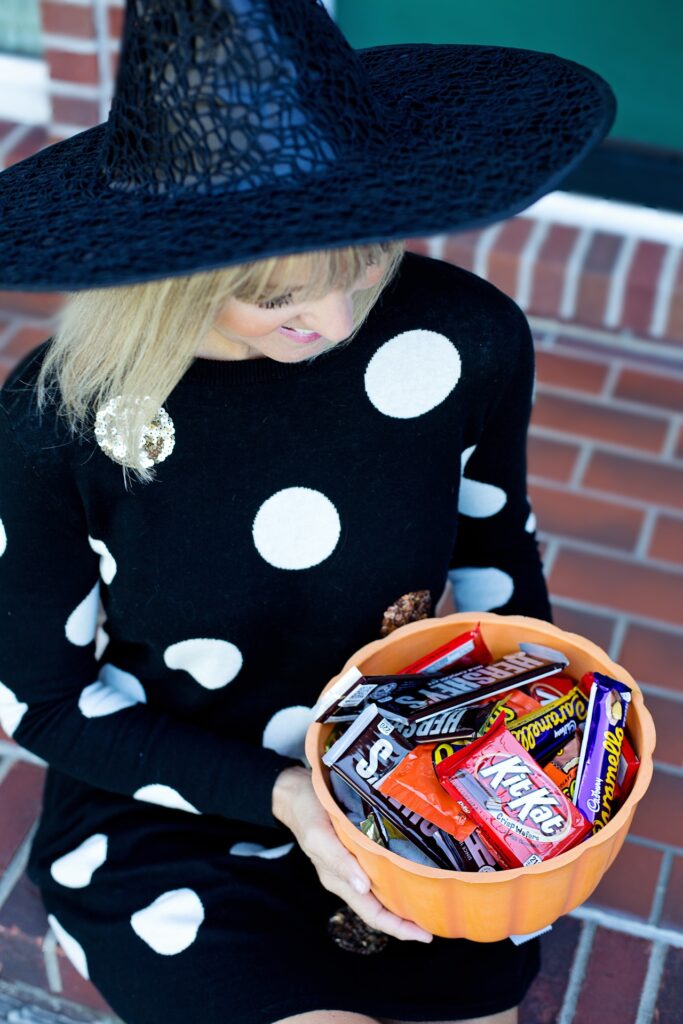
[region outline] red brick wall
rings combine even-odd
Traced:
[[[123,0],[41,0],[41,12],[45,58],[48,66],[52,117],[47,134],[48,142],[56,141],[105,120],[111,100],[112,84],[115,77],[124,12]]]

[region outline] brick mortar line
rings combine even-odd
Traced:
[[[576,491],[580,490],[580,485],[594,451],[594,445],[592,441],[588,440],[583,440],[580,445],[580,449],[573,469],[567,485],[572,491]]]
[[[587,924],[592,924],[595,928],[600,927],[652,942],[661,942],[675,948],[683,948],[683,930],[662,928],[643,923],[633,918],[616,914],[595,907],[583,905],[570,912],[569,916],[583,921]],[[566,1024],[572,1024],[570,1019]],[[562,1024],[559,1017],[558,1024]]]
[[[570,319],[575,312],[583,268],[587,254],[593,239],[593,231],[584,227],[579,229],[570,253],[564,265],[564,277],[558,310],[560,317]]]
[[[683,469],[683,458],[666,456],[661,453],[651,452],[645,449],[637,449],[602,439],[592,438],[551,427],[547,427],[536,423],[532,421],[530,432],[531,436],[537,436],[572,444],[576,446],[586,443],[593,444],[596,450],[605,452],[636,460],[650,462],[657,466],[663,466],[678,469]]]
[[[683,693],[638,680],[639,684],[644,694],[653,698],[662,699],[667,699],[674,703],[683,703]]]
[[[515,292],[515,300],[522,309],[528,308],[532,295],[539,252],[549,233],[551,226],[550,221],[535,220],[530,233],[519,256]]]
[[[658,275],[652,307],[652,314],[648,333],[655,337],[663,336],[667,325],[671,309],[672,300],[675,292],[678,268],[683,250],[680,246],[668,246]]]
[[[635,834],[629,833],[626,840],[630,844],[658,851],[662,853],[671,852],[676,856],[683,856],[683,846],[668,843]]]
[[[607,372],[599,396],[603,399],[613,400],[615,387],[623,369],[623,361],[617,357],[613,357],[607,365]],[[596,360],[594,361],[605,365],[604,361]]]
[[[655,757],[653,761],[654,768],[662,774],[675,778],[683,779],[683,765],[675,765]]]
[[[2,908],[12,892],[16,884],[23,874],[27,864],[33,839],[38,826],[37,820],[32,825],[0,880],[0,909]]]
[[[561,492],[591,498],[606,503],[616,504],[622,507],[645,512],[654,507],[658,512],[677,519],[681,518],[681,509],[672,505],[653,504],[630,496],[620,494],[615,491],[600,490],[599,488],[585,486],[580,483],[576,485],[533,474],[528,474],[528,483]],[[683,470],[683,465],[669,467],[678,470]]]
[[[563,547],[604,558],[611,559],[635,567],[652,569],[673,576],[680,577],[683,584],[683,566],[673,565],[661,559],[649,558],[645,559],[623,549],[608,547],[597,542],[587,541],[562,534],[546,531],[540,527],[536,534],[547,543],[556,541]],[[615,609],[617,614],[624,615],[629,613],[623,609]]]
[[[617,328],[622,324],[624,315],[624,302],[627,279],[631,269],[637,246],[640,244],[640,240],[634,236],[624,236],[611,272],[603,319],[603,324],[609,328]]]
[[[72,54],[85,55],[94,55],[97,51],[97,43],[95,39],[49,32],[41,32],[41,42],[44,49],[53,49]]]
[[[100,120],[104,122],[107,118],[113,92],[113,82],[110,58],[110,54],[120,52],[120,45],[118,40],[112,40],[109,34],[107,6],[105,0],[94,0],[93,14],[95,23],[98,52],[98,66],[101,86],[104,91],[99,103]]]
[[[618,658],[622,648],[623,643],[628,626],[628,620],[627,616],[622,614],[616,621],[614,627],[608,652],[610,657],[613,661],[618,662]]]
[[[611,397],[608,408],[627,413],[646,414],[652,419],[669,421],[670,417],[679,411],[673,408],[661,410],[661,407],[654,407],[646,403],[618,397]],[[578,398],[589,406],[599,408],[605,407],[604,395],[574,389],[560,385],[551,384],[538,380],[538,392],[553,397],[560,397],[572,399]],[[683,385],[683,374],[669,374],[668,379],[674,378],[677,382]]]
[[[572,598],[565,595],[556,595],[551,593],[551,600],[553,604],[573,610],[585,612],[589,614],[607,616],[614,618],[626,614],[629,622],[673,635],[679,638],[683,638],[683,627],[665,621],[660,619],[652,618],[631,612],[625,613],[623,609],[618,609],[605,605],[600,605],[590,602]]]
[[[532,309],[526,315],[533,330],[555,331],[568,341],[577,340],[587,341],[616,351],[622,355],[632,352],[642,355],[651,355],[658,354],[677,364],[683,363],[683,339],[671,338],[668,343],[645,337],[638,337],[628,334],[612,332],[594,326],[582,324],[572,320],[563,321],[535,314]]]
[[[662,449],[662,456],[669,458],[676,458],[676,452],[679,433],[683,424],[683,416],[677,412],[672,417],[667,438],[665,440]]]
[[[36,756],[27,750],[7,740],[0,738],[0,757],[5,757],[11,762],[15,763],[20,761],[34,764],[40,767],[46,767],[46,762]]]
[[[42,944],[43,960],[49,988],[51,994],[58,995],[63,992],[63,988],[60,968],[57,953],[57,948],[58,944],[54,933],[51,927],[50,927],[44,937]]]
[[[577,350],[572,347],[571,342],[567,345],[564,344],[564,337],[561,333],[555,335],[551,351],[580,362],[588,362],[606,368],[609,376],[613,367],[617,367],[619,371],[628,370],[659,376],[669,380],[670,373],[667,369],[663,369],[658,363],[653,363],[651,368],[645,371],[641,360],[620,352],[609,353],[605,351],[596,352],[590,349]],[[677,362],[676,369],[677,374],[682,372]]]
[[[653,897],[648,921],[648,925],[659,926],[662,911],[667,888],[669,883],[673,863],[674,855],[671,850],[666,850],[663,855]]]
[[[656,524],[659,514],[659,508],[654,506],[646,509],[643,519],[638,539],[635,546],[634,553],[637,557],[647,559],[647,552],[652,540]]]
[[[428,253],[431,258],[442,260],[444,253],[447,235],[441,233],[440,235],[432,236],[427,239],[427,243]]]
[[[590,956],[597,926],[591,921],[586,921],[583,925],[572,963],[561,1009],[556,1024],[572,1024]],[[576,910],[571,915],[576,916]]]
[[[488,262],[490,253],[494,246],[496,240],[502,229],[502,221],[489,226],[480,233],[475,249],[473,261],[473,273],[485,279],[488,277]]]
[[[654,942],[651,951],[646,974],[641,991],[641,995],[636,1018],[634,1024],[650,1024],[653,1018],[662,974],[668,949],[667,945],[662,942]]]
[[[7,155],[29,132],[33,126],[21,123],[14,125],[14,127],[0,143],[0,167],[4,166],[4,160]]]

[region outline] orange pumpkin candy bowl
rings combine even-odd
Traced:
[[[537,865],[494,872],[474,873],[448,870],[416,864],[372,842],[350,822],[331,794],[328,769],[320,762],[331,726],[313,722],[307,733],[306,746],[315,792],[329,815],[340,840],[357,859],[371,880],[373,893],[388,909],[439,936],[490,942],[543,929],[588,898],[618,854],[637,808],[652,779],[655,728],[635,680],[594,643],[539,620],[518,616],[500,616],[490,613],[460,613],[436,619],[428,619],[406,625],[383,639],[364,646],[349,659],[339,675],[355,664],[364,674],[391,674],[478,623],[494,660],[516,649],[520,641],[534,642],[561,650],[569,659],[568,673],[578,680],[587,671],[598,671],[629,685],[633,694],[626,727],[640,764],[631,792],[622,806],[605,827],[575,848]],[[337,675],[324,690],[338,679]]]

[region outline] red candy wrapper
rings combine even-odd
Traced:
[[[425,673],[434,674],[450,672],[453,665],[457,665],[458,670],[479,665],[489,665],[493,659],[483,639],[479,625],[473,629],[461,634],[400,670],[398,674],[414,674]]]
[[[460,801],[465,811],[473,818],[504,864],[509,867],[526,866],[541,862],[574,846],[591,832],[590,824],[505,727],[503,719],[499,718],[490,732],[437,765],[437,776],[447,792]]]

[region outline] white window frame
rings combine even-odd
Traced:
[[[43,59],[0,53],[0,120],[26,124],[44,125],[50,120],[49,83],[47,64]]]

